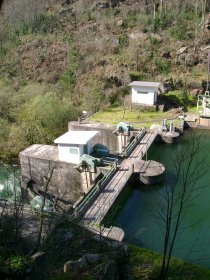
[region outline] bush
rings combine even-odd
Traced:
[[[162,30],[168,28],[172,23],[174,19],[174,16],[170,13],[157,13],[155,18],[150,19],[149,22],[149,23],[151,26],[152,31]]]
[[[128,40],[128,35],[123,33],[124,34],[120,34],[119,37],[119,46],[122,48],[128,45],[129,39]]]
[[[129,75],[131,82],[134,81],[138,81],[142,80],[142,77],[140,72],[136,71],[133,71],[129,73]]]
[[[162,58],[163,59],[160,59],[156,57],[153,61],[158,71],[162,72],[163,73],[169,73],[171,65],[170,61],[167,60]]]
[[[175,26],[170,29],[170,32],[171,36],[178,40],[184,40],[188,39],[187,29],[185,24],[180,24],[176,26]]]
[[[5,279],[24,279],[22,278],[25,273],[26,268],[28,264],[28,262],[25,257],[18,255],[6,255],[0,256],[0,272],[4,280]],[[15,278],[12,277],[16,276],[15,277]]]
[[[20,23],[16,29],[15,30],[15,34],[19,36],[19,35],[36,34],[45,34],[52,33],[57,25],[57,21],[55,16],[53,15],[42,15],[28,23],[24,22]]]

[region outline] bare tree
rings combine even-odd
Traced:
[[[1,199],[2,203],[0,206],[1,212],[0,218],[1,238],[3,242],[7,243],[8,241],[11,242],[17,242],[19,239],[21,234],[21,230],[23,214],[23,207],[22,198],[20,190],[19,174],[16,166],[7,167],[7,168],[10,175],[7,181],[6,183],[5,181],[6,186],[9,190],[10,191],[6,191],[6,196]]]
[[[49,184],[53,174],[54,168],[55,167],[53,167],[50,172],[48,179],[47,179],[44,191],[43,199],[42,204],[40,209],[39,218],[40,216],[39,224],[39,228],[37,240],[36,246],[35,250],[36,250],[40,247],[42,235],[43,230],[44,216],[44,210],[46,199],[48,188]]]
[[[199,179],[206,173],[207,167],[205,165],[206,151],[206,147],[202,147],[200,139],[204,135],[195,133],[191,139],[191,143],[186,148],[182,146],[177,146],[177,151],[172,159],[173,165],[173,176],[170,175],[170,179],[166,177],[162,193],[163,201],[159,208],[159,210],[156,214],[156,218],[163,228],[164,233],[163,240],[163,256],[161,269],[159,277],[162,280],[167,279],[171,258],[174,247],[180,232],[184,227],[184,217],[192,204],[194,199],[198,196],[200,191],[206,186],[199,186]]]

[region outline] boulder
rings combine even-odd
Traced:
[[[156,39],[159,43],[162,42],[162,38],[159,34],[155,33],[152,33],[150,34],[151,38]]]
[[[120,27],[122,27],[124,24],[123,20],[121,19],[119,20],[118,20],[116,25]]]
[[[137,41],[138,40],[142,40],[148,37],[147,36],[145,33],[137,31],[135,31],[131,33],[130,32],[129,37],[132,41],[133,40]]]
[[[75,277],[79,275],[81,273],[89,269],[89,266],[93,265],[103,260],[108,260],[107,256],[103,254],[90,254],[88,253],[84,255],[81,258],[76,261],[71,260],[65,263],[64,266],[64,273],[70,274],[72,276],[70,277]]]
[[[187,52],[189,46],[186,46],[181,48],[175,53],[178,55],[180,55]]]
[[[40,251],[31,256],[31,260],[36,262],[39,261],[40,261],[40,258],[41,260],[46,253],[42,251]]]
[[[87,267],[87,261],[81,258],[79,260],[75,261],[71,260],[69,261],[64,264],[64,273],[72,274],[71,275],[72,277],[76,277],[76,275],[78,275],[82,272],[84,272]]]
[[[190,54],[186,54],[185,58],[185,62],[186,66],[190,66],[189,67],[197,65],[199,62],[198,56],[192,53],[188,53]]]

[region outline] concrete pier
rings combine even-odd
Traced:
[[[134,162],[134,172],[135,178],[139,178],[139,181],[144,184],[147,185],[157,184],[162,182],[163,180],[163,175],[165,171],[165,167],[160,163],[152,160],[147,161],[141,160]]]

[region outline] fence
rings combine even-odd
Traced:
[[[130,144],[129,142],[129,145],[118,155],[121,157],[126,157],[130,155],[130,154],[134,149],[141,139],[145,136],[146,132],[146,126],[145,128],[140,131],[140,132]]]
[[[92,109],[94,110],[87,111],[89,112],[83,111],[83,113],[79,118],[78,116],[78,121],[79,125],[81,123],[89,123],[90,116],[97,112],[97,109]]]
[[[105,201],[107,202],[106,203],[102,203],[104,204],[100,206],[100,210],[99,210],[97,215],[95,215],[95,218],[93,223],[92,221],[93,226],[100,226],[101,223],[105,216],[108,212],[121,191],[126,184],[133,173],[134,171],[134,164],[132,164],[128,169],[126,173],[124,173],[123,179],[119,185],[118,183],[115,187],[116,192],[115,195],[111,195],[111,197]]]
[[[110,170],[104,175],[102,179],[97,182],[97,183],[85,197],[81,202],[80,204],[76,206],[74,211],[74,215],[79,218],[84,211],[85,211],[87,207],[96,197],[99,193],[104,187],[107,183],[112,177],[115,173],[117,169],[117,161],[116,161],[110,165]]]

